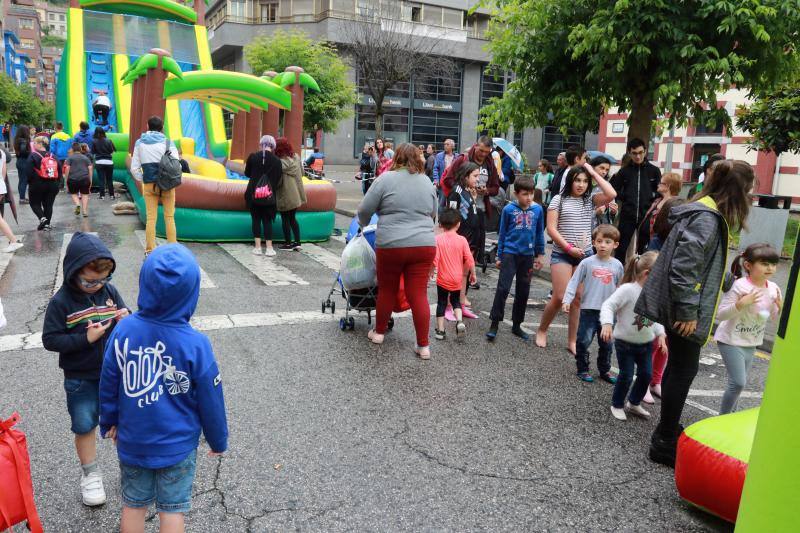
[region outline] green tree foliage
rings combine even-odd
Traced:
[[[335,47],[329,43],[313,41],[302,31],[279,31],[271,36],[259,36],[245,47],[245,57],[255,75],[261,75],[269,69],[281,74],[287,66],[300,66],[319,84],[320,93],[307,92],[304,102],[304,126],[305,130],[320,129],[329,132],[335,132],[340,121],[352,115],[356,97],[355,87],[348,79],[346,65],[340,58]]]
[[[66,39],[56,35],[51,35],[47,34],[41,38],[41,45],[44,47],[49,47],[64,48],[66,44]]]
[[[54,109],[51,104],[47,104],[36,97],[31,87],[27,85],[18,85],[5,74],[0,74],[0,122],[5,123],[34,125],[38,127],[51,125],[54,118]]]
[[[752,147],[760,150],[773,151],[779,154],[786,151],[800,153],[800,83],[789,86],[785,86],[770,94],[762,95],[749,107],[740,107],[736,125],[748,132],[753,136]]]
[[[649,138],[653,121],[659,116],[667,116],[670,123],[680,125],[693,115],[699,123],[731,125],[729,115],[716,106],[716,94],[734,86],[756,93],[770,89],[798,72],[800,65],[797,47],[800,36],[800,2],[793,0],[483,0],[493,13],[489,34],[493,64],[516,75],[505,94],[481,112],[485,127],[503,132],[509,127],[555,125],[596,131],[601,114],[610,106],[629,111],[629,137]]]

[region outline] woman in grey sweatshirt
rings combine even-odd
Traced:
[[[376,233],[376,243],[378,294],[375,329],[369,332],[371,342],[378,344],[382,343],[397,296],[401,278],[404,283],[404,289],[411,308],[417,339],[415,352],[423,359],[429,359],[430,355],[428,335],[430,319],[430,309],[427,297],[427,281],[435,255],[434,220],[437,210],[436,192],[428,177],[424,174],[424,161],[418,147],[404,142],[396,150],[391,169],[380,176],[372,185],[358,208],[359,223],[362,227],[367,226],[373,214],[377,213],[379,217]]]

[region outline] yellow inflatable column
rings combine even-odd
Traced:
[[[788,532],[800,530],[798,514],[800,507],[800,414],[800,388],[797,384],[797,378],[800,374],[800,279],[800,241],[797,242],[783,309],[771,361],[737,520],[736,533]]]

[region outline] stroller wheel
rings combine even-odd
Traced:
[[[327,305],[325,301],[322,301],[321,306],[321,311],[324,315],[325,314]]]
[[[347,329],[348,325],[346,320],[343,316],[339,321],[339,326],[340,330],[344,331]]]
[[[393,318],[390,318],[388,322],[388,330],[393,330],[394,324],[395,323]]]
[[[351,331],[354,330],[355,325],[355,321],[353,317],[349,317],[348,322],[348,326]]]
[[[329,305],[332,314],[335,314],[335,309],[336,307],[335,302],[331,301]]]

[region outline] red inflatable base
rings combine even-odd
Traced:
[[[732,523],[736,521],[748,464],[697,441],[683,433],[680,437],[678,444],[675,472],[676,487],[681,497],[690,503],[706,511]]]

